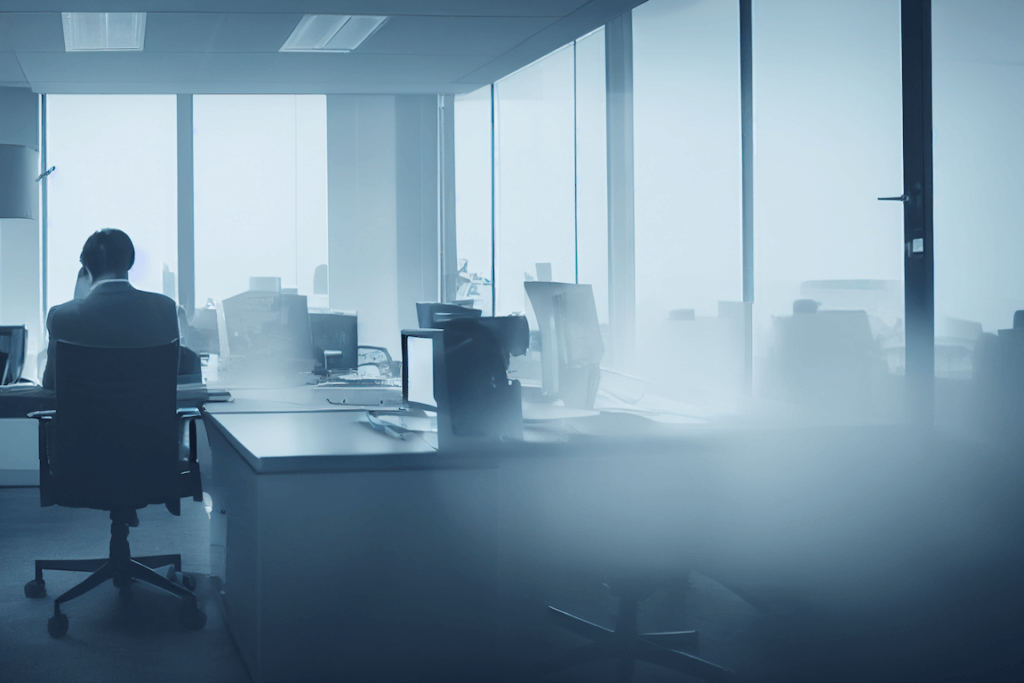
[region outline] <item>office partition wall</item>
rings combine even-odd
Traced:
[[[742,299],[740,65],[738,3],[707,0],[683,4],[669,0],[651,0],[633,10],[633,70],[637,348],[650,379],[679,388],[697,388],[739,391],[743,371],[741,306],[719,308],[719,302],[739,303]]]
[[[279,277],[283,288],[294,288],[310,298],[309,306],[327,306],[327,295],[314,295],[313,281],[316,267],[327,263],[327,182],[326,97],[322,95],[197,95],[193,97],[194,143],[196,302],[200,308],[209,300],[219,301],[249,289],[249,277]]]
[[[176,100],[174,95],[51,95],[47,97],[47,160],[56,169],[48,178],[47,289],[49,307],[72,299],[82,246],[92,232],[107,227],[121,228],[133,239],[137,260],[128,277],[135,287],[176,297],[177,245],[176,142]]]
[[[756,193],[755,197],[754,264],[755,286],[754,323],[755,388],[763,395],[798,399],[820,406],[844,391],[858,397],[842,404],[845,415],[869,411],[882,418],[901,419],[904,364],[903,241],[904,212],[902,202],[877,200],[903,194],[903,159],[900,1],[756,2],[753,8],[753,61]]]

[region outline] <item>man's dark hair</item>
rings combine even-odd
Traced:
[[[118,229],[106,228],[95,232],[86,240],[79,260],[89,271],[94,278],[105,273],[111,273],[120,274],[127,273],[134,264],[135,254],[133,243],[126,233]]]

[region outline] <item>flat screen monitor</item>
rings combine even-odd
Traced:
[[[436,329],[402,330],[402,377],[403,401],[409,407],[438,413],[440,405],[445,404],[443,394],[446,390],[444,364],[443,331]]]
[[[313,357],[309,317],[305,296],[282,294],[271,292],[248,291],[222,301],[227,345],[227,353],[233,356],[268,357],[287,359],[309,359]]]
[[[195,311],[187,333],[188,338],[183,340],[186,345],[197,353],[220,354],[217,312],[215,308],[202,308]]]
[[[420,302],[416,303],[418,323],[420,327],[426,329],[435,327],[438,322],[461,318],[476,318],[481,317],[482,311],[471,307],[472,299],[469,306],[458,303]]]
[[[309,319],[314,366],[314,370],[325,370],[329,372],[354,372],[358,367],[358,327],[356,314],[331,311],[309,313]]]
[[[524,286],[536,316],[541,339],[542,392],[550,398],[561,398],[565,404],[577,407],[592,407],[599,377],[599,368],[604,351],[592,286],[570,283],[527,281]]]
[[[27,328],[23,326],[0,326],[0,385],[8,385],[17,382],[21,377],[25,358],[27,342]]]

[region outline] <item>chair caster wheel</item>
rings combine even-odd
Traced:
[[[49,618],[47,625],[47,629],[50,636],[54,638],[60,638],[66,635],[68,631],[69,623],[67,615],[62,613],[59,613]]]
[[[182,600],[181,607],[179,613],[179,621],[187,630],[200,630],[207,624],[207,616],[203,611],[199,610],[194,598],[187,597]]]
[[[29,598],[41,598],[46,596],[45,580],[40,579],[38,580],[33,580],[25,584],[24,589],[25,596]]]

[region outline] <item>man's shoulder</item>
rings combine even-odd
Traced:
[[[52,331],[53,325],[59,325],[66,321],[76,317],[81,310],[81,306],[82,300],[73,300],[57,305],[50,308],[47,316],[46,327]]]

